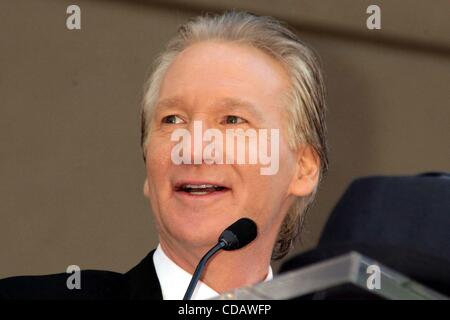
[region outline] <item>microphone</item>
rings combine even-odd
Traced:
[[[225,229],[219,237],[218,243],[205,254],[200,261],[197,266],[184,296],[183,300],[190,300],[197,284],[200,278],[204,268],[211,257],[220,250],[223,249],[227,251],[237,250],[245,246],[254,240],[257,235],[257,226],[255,222],[248,218],[241,218]]]

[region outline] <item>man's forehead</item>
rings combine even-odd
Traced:
[[[233,97],[228,96],[224,97],[219,97],[212,100],[212,104],[217,105],[228,107],[238,106],[242,106],[255,107],[254,103],[246,99],[244,99],[237,97]],[[159,107],[167,107],[180,106],[184,105],[189,104],[189,101],[181,95],[174,95],[167,97],[161,98],[157,101],[156,106]]]

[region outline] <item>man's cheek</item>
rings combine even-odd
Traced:
[[[153,166],[159,166],[163,165],[166,166],[172,164],[170,158],[172,146],[170,143],[165,142],[151,141],[153,143],[149,143],[148,151],[147,156],[147,162],[148,162]]]

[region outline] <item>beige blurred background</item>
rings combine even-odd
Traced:
[[[180,23],[202,12],[212,12],[235,8],[278,17],[297,29],[298,34],[318,52],[322,59],[328,90],[328,121],[331,152],[331,168],[307,221],[302,243],[297,246],[296,253],[315,246],[330,211],[351,180],[359,176],[379,174],[413,174],[426,171],[450,171],[450,25],[448,0],[422,1],[311,0],[243,1],[218,0],[162,1],[107,1],[16,0],[0,2],[0,278],[14,275],[64,272],[68,265],[76,264],[84,268],[103,269],[126,272],[158,243],[148,203],[141,193],[145,174],[139,146],[139,111],[142,86],[153,60]],[[66,8],[70,3],[81,6],[82,29],[77,31],[66,30]],[[371,3],[381,6],[382,30],[366,29],[366,9]]]

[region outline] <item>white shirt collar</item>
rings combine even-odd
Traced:
[[[163,300],[179,300],[183,299],[186,290],[190,282],[192,275],[180,267],[167,256],[162,249],[160,244],[159,244],[153,255],[153,260],[155,268],[160,284],[162,291]],[[199,281],[193,294],[191,300],[203,300],[212,298],[217,296],[220,294],[201,281]],[[273,276],[272,268],[269,266],[268,275],[264,281],[272,280]]]

